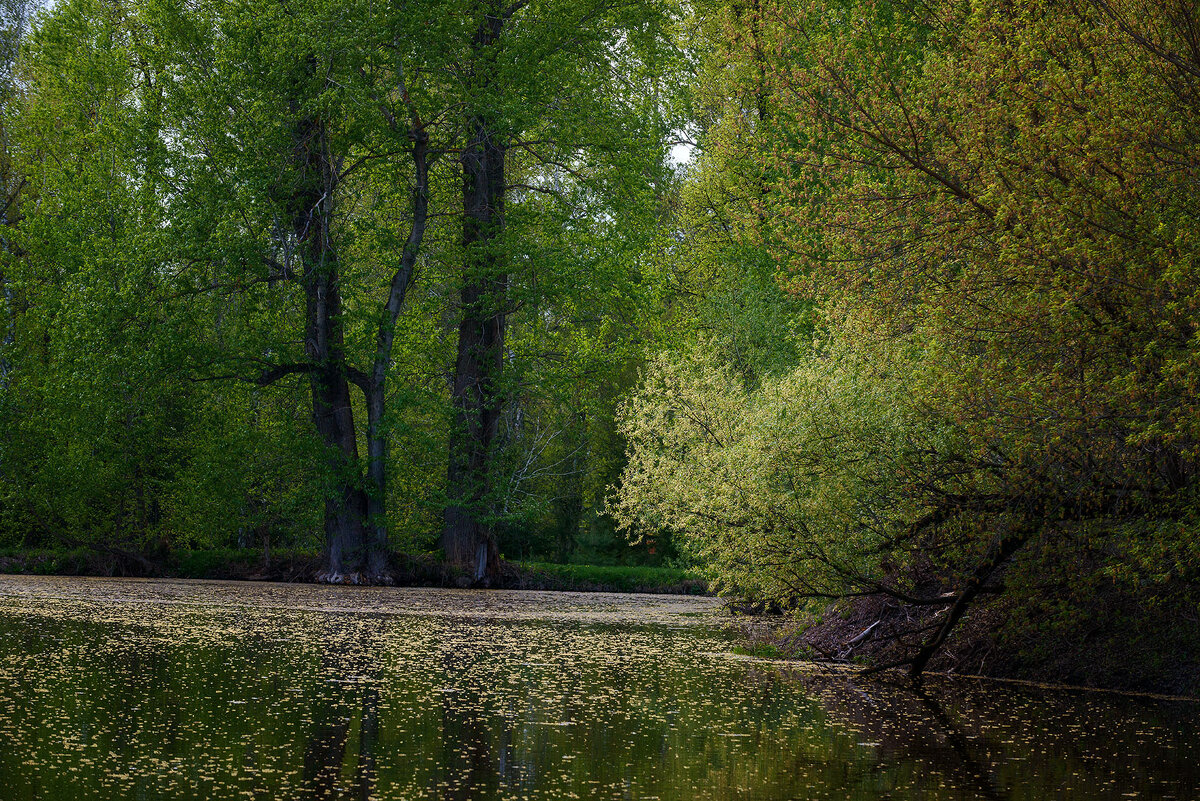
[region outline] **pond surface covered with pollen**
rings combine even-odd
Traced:
[[[1200,703],[932,677],[921,694],[875,680],[738,658],[715,599],[626,595],[376,588],[0,576],[0,799],[679,799],[1200,799]]]

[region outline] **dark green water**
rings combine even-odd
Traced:
[[[23,799],[679,799],[1200,799],[1200,704],[959,680],[933,680],[923,694],[837,674],[797,670],[735,657],[713,600],[645,596],[331,588],[301,586],[0,577],[0,798]]]

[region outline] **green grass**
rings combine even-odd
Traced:
[[[774,644],[761,642],[746,646],[735,646],[732,651],[736,654],[757,658],[775,660],[779,660],[789,658],[786,654]]]
[[[276,580],[292,580],[312,572],[321,558],[317,550],[271,548],[271,568],[264,567],[262,549],[217,548],[173,551],[163,557],[136,564],[100,549],[78,548],[74,549],[0,549],[0,572],[48,575],[131,575],[148,575],[194,579],[272,578]],[[509,562],[500,586],[519,588],[568,591],[595,591],[685,594],[708,594],[707,582],[695,572],[672,568],[644,566],[602,566],[532,562]],[[460,571],[428,556],[397,557],[398,583],[427,586],[452,586]]]
[[[39,575],[70,574],[86,573],[94,556],[93,552],[85,548],[73,549],[0,549],[0,573],[21,573]]]
[[[119,551],[110,551],[98,546],[93,548],[0,548],[0,573],[43,575],[149,575],[189,578],[235,578],[260,572],[262,568],[262,549],[221,548],[172,551],[164,557],[146,556],[144,562],[138,562],[136,557],[123,557]],[[318,553],[291,549],[271,549],[272,563],[292,560],[317,559]]]
[[[225,548],[214,548],[199,550],[181,550],[172,553],[168,570],[172,575],[184,578],[204,578],[223,577],[228,574],[253,573],[263,565],[263,551],[259,548],[247,549]],[[270,552],[271,563],[286,562],[296,559],[317,558],[320,554],[314,550],[272,548]]]
[[[549,589],[602,589],[619,592],[664,592],[694,594],[705,594],[707,590],[706,582],[698,575],[689,571],[663,567],[639,566],[601,566],[528,562],[515,563],[535,582],[540,581],[546,583]]]

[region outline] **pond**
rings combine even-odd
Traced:
[[[715,599],[636,595],[331,587],[267,584],[0,576],[0,799],[679,799],[1200,799],[1200,703],[934,677],[921,693],[839,672],[746,659],[733,653],[734,641]]]

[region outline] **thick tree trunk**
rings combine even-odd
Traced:
[[[463,241],[465,258],[461,300],[462,309],[452,394],[456,424],[451,435],[448,475],[449,501],[441,543],[448,561],[469,568],[475,583],[486,583],[499,572],[499,556],[493,531],[484,521],[490,484],[489,459],[498,428],[503,399],[500,386],[504,349],[508,279],[503,256],[497,250],[504,223],[506,145],[490,119],[477,115],[470,120],[471,139],[463,151]],[[486,17],[473,42],[478,62],[486,62],[485,54],[500,37],[504,17],[495,12]],[[476,76],[486,93],[489,82],[486,75]]]
[[[305,349],[309,365],[313,420],[326,452],[326,463],[330,484],[325,497],[324,522],[327,562],[320,579],[333,582],[360,582],[364,567],[367,496],[363,488],[344,345],[338,262],[332,238],[331,223],[338,171],[329,149],[324,122],[319,118],[305,117],[297,123],[295,151],[296,183],[289,202],[294,234],[303,257],[303,283],[306,299]]]
[[[387,380],[397,321],[415,274],[416,263],[427,224],[429,195],[428,172],[430,159],[427,133],[415,109],[410,106],[410,127],[407,132],[413,143],[414,177],[412,222],[399,264],[393,276],[377,336],[376,350],[371,373],[363,382],[368,414],[368,459],[367,472],[369,491],[367,499],[368,530],[367,535],[367,578],[373,583],[390,583],[391,579],[387,572],[388,536],[386,517],[386,467],[388,459],[388,442],[384,422]]]
[[[388,532],[386,518],[386,466],[388,458],[388,441],[383,427],[386,383],[382,380],[370,384],[367,390],[368,432],[367,476],[369,491],[367,497],[367,566],[368,579],[373,583],[390,583],[391,579],[387,572],[388,550]]]
[[[349,385],[344,374],[327,367],[312,374],[313,416],[317,429],[326,448],[326,463],[331,485],[325,497],[324,525],[326,540],[326,568],[319,577],[324,581],[357,583],[363,579],[365,552],[365,521],[367,514],[367,496],[362,487]]]
[[[505,314],[493,306],[505,299],[500,279],[469,281],[462,290],[463,318],[460,327],[453,393],[455,416],[448,473],[450,504],[446,510],[442,544],[447,560],[469,568],[475,582],[485,581],[498,571],[498,552],[493,532],[483,520],[490,485],[489,456],[497,434],[502,400],[497,383],[502,364]]]

